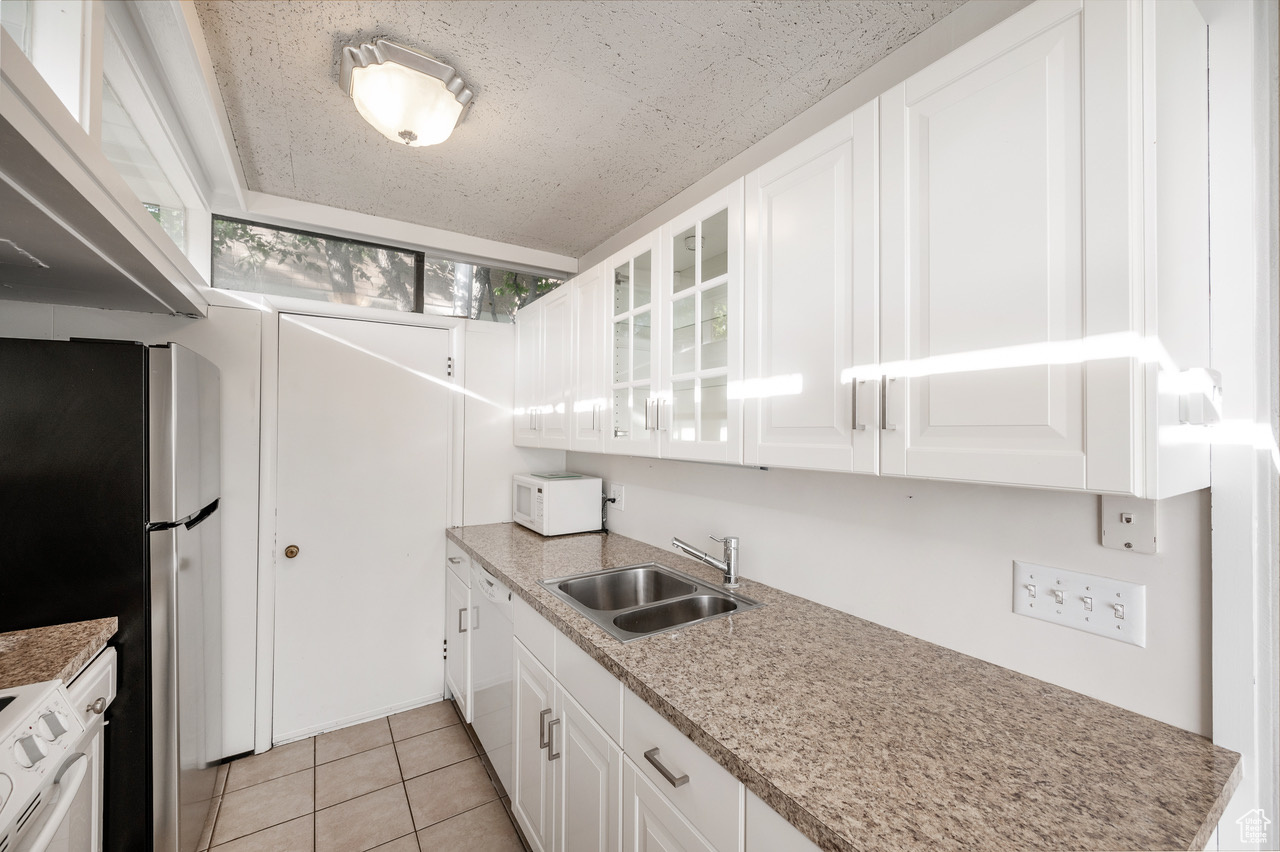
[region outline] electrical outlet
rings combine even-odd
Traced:
[[[1015,613],[1088,632],[1145,648],[1146,586],[1107,578],[1014,560],[1013,609]]]
[[[1158,508],[1157,501],[1117,495],[1100,495],[1101,540],[1102,546],[1137,553],[1157,553],[1157,520]]]
[[[622,484],[611,483],[609,496],[615,501],[609,505],[618,510],[625,510],[625,488]]]

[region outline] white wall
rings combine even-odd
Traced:
[[[513,417],[516,343],[514,324],[467,321],[465,338],[465,386],[469,392],[464,402],[464,474],[462,523],[466,526],[511,521],[511,478],[514,473],[540,472],[565,469],[565,455],[563,451],[520,448],[513,445]]]
[[[1208,492],[1193,493],[1159,503],[1160,554],[1140,555],[1101,547],[1097,496],[897,478],[775,469],[768,470],[576,453],[568,454],[568,468],[626,485],[624,510],[609,509],[609,530],[669,549],[672,535],[716,549],[708,534],[740,536],[743,575],[855,615],[1205,735],[1211,734]],[[1012,614],[1012,562],[1016,559],[1146,584],[1149,608],[1146,649]]]
[[[223,478],[220,508],[223,514],[223,630],[222,645],[224,669],[223,736],[228,755],[254,749],[257,584],[261,313],[255,310],[212,307],[208,319],[198,320],[158,315],[0,301],[0,336],[54,339],[85,337],[138,340],[148,343],[176,342],[211,360],[221,370]]]

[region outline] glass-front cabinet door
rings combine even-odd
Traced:
[[[615,256],[608,264],[611,308],[609,396],[610,428],[606,436],[606,452],[633,455],[657,455],[659,406],[655,386],[659,375],[658,364],[660,351],[655,341],[656,279],[660,250],[656,232]]]
[[[742,461],[741,421],[743,262],[743,184],[740,180],[662,228],[664,269],[661,279],[660,310],[663,347],[662,373],[657,400],[661,453],[663,457],[732,462]]]

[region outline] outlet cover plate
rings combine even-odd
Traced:
[[[611,483],[609,496],[616,501],[608,505],[620,511],[625,509],[625,488],[622,484]]]
[[[1146,586],[1138,584],[1015,560],[1013,575],[1013,609],[1015,613],[1088,632],[1141,647],[1146,647]],[[1058,604],[1055,592],[1061,592],[1062,603]]]
[[[1157,552],[1157,501],[1117,495],[1101,495],[1100,500],[1101,542],[1104,547],[1139,553],[1153,554]]]

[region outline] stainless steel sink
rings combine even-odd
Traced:
[[[678,629],[760,607],[761,603],[657,563],[641,564],[540,581],[541,585],[620,641],[627,642],[655,634]]]
[[[598,610],[619,610],[691,594],[696,591],[697,587],[655,567],[638,566],[631,568],[603,573],[598,573],[557,583],[557,588],[589,609]]]

